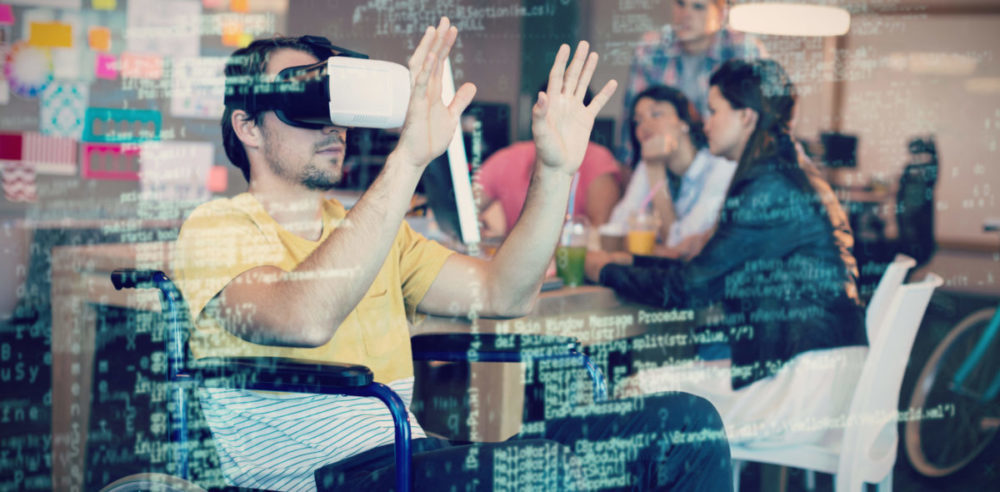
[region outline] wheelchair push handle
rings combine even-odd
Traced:
[[[111,281],[116,290],[135,288],[156,288],[158,283],[168,280],[166,276],[162,271],[156,270],[120,269],[116,269],[111,274]]]

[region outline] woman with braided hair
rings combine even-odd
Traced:
[[[857,266],[850,252],[853,241],[846,217],[831,189],[810,164],[800,159],[790,132],[796,98],[793,84],[777,61],[765,60],[728,60],[711,76],[708,101],[710,113],[705,127],[712,153],[738,162],[715,232],[698,256],[686,262],[638,256],[628,264],[599,252],[587,256],[587,276],[614,289],[625,299],[671,309],[699,309],[720,303],[724,314],[710,317],[687,338],[694,343],[727,342],[732,358],[720,361],[688,361],[640,371],[616,388],[620,396],[680,389],[708,398],[719,410],[731,439],[759,445],[805,442],[819,438],[826,429],[810,424],[846,413],[867,350],[863,308],[856,291]],[[803,379],[810,392],[802,393]]]

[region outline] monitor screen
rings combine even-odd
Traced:
[[[455,128],[450,144],[445,153],[450,179],[435,180],[429,177],[426,182],[435,182],[444,186],[450,185],[450,192],[441,189],[433,190],[434,184],[430,185],[431,189],[424,189],[440,229],[445,230],[454,226],[462,243],[467,246],[469,254],[476,254],[480,240],[477,210],[472,191],[469,161],[466,151],[461,124]],[[451,101],[455,94],[455,89],[450,60],[446,59],[444,65],[444,73],[442,77],[442,99],[447,103]],[[455,218],[454,223],[448,223],[453,209]],[[433,166],[442,159],[440,157],[430,164]],[[432,172],[429,166],[425,173],[425,177]],[[435,195],[431,204],[431,195]]]
[[[462,236],[457,204],[448,157],[446,152],[432,161],[425,170],[420,181],[419,190],[424,196],[427,202],[427,207],[433,212],[434,220],[441,231],[455,240],[461,240]]]
[[[352,128],[347,131],[346,149],[343,176],[337,188],[353,190],[364,190],[371,186],[384,164],[386,158],[396,146],[399,137],[398,131],[366,128]]]
[[[467,159],[473,171],[496,151],[510,145],[511,141],[511,114],[510,105],[505,103],[483,102],[473,101],[463,114],[461,124]]]
[[[857,153],[858,137],[854,135],[832,132],[821,133],[821,141],[824,149],[823,160],[824,164],[828,167],[848,167],[853,168],[857,166]]]

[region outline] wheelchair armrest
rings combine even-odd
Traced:
[[[331,362],[325,363],[295,359],[272,357],[211,357],[200,359],[190,364],[184,374],[199,381],[206,387],[223,387],[274,391],[331,394],[354,394],[354,390],[368,385],[373,382],[373,372],[366,366]]]
[[[111,280],[113,285],[116,290],[135,288],[156,288],[157,275],[161,276],[165,279],[165,274],[158,270],[116,269],[111,274]]]
[[[574,338],[558,336],[519,334],[486,334],[448,333],[446,334],[428,334],[418,335],[411,338],[411,346],[414,360],[457,361],[512,362],[541,358],[563,357],[577,353],[578,343]]]

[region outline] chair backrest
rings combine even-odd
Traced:
[[[837,477],[838,490],[844,490],[841,485],[857,484],[863,481],[878,482],[890,472],[895,461],[897,447],[898,399],[905,370],[916,334],[934,289],[944,283],[940,276],[931,273],[922,281],[901,286],[892,300],[875,337],[870,340],[869,352],[854,394],[843,439]]]
[[[893,261],[888,265],[879,282],[877,287],[869,301],[866,312],[866,329],[869,341],[874,341],[877,336],[878,328],[882,326],[892,301],[903,283],[908,271],[916,265],[916,261],[912,258],[902,254],[897,254]]]

